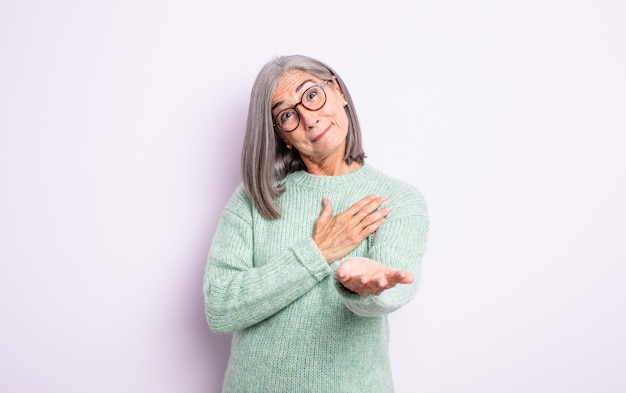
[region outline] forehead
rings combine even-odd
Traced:
[[[287,72],[281,76],[273,96],[272,103],[276,103],[292,97],[297,97],[297,95],[303,91],[303,87],[311,83],[319,83],[320,79],[310,73],[300,70],[293,70]]]

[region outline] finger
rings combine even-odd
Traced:
[[[370,293],[375,296],[379,296],[382,292],[384,292],[385,289],[383,288],[384,289],[380,289],[373,292]]]
[[[360,243],[363,239],[373,232],[382,224],[381,220],[389,213],[390,209],[381,209],[382,211],[377,210],[387,197],[378,197],[371,195],[354,204],[354,205],[347,210],[337,215],[333,218],[333,222],[342,228],[349,230],[351,235],[346,237],[356,243]],[[372,226],[362,233],[364,227]]]
[[[369,276],[365,275],[361,275],[357,277],[356,278],[356,283],[360,286],[366,286],[370,281],[370,280]]]
[[[361,229],[360,235],[363,239],[375,232],[380,228],[385,221],[384,218],[382,218],[365,226]]]
[[[380,295],[385,289],[386,288],[372,287],[367,286],[359,289],[358,289],[357,293],[362,296],[370,294],[376,296]]]
[[[413,276],[410,272],[402,271],[400,273],[400,278],[399,283],[408,284],[413,282],[414,281],[414,277]]]
[[[337,273],[337,277],[340,282],[342,283],[346,283],[352,280],[352,276],[351,276],[347,273],[342,271],[338,271]]]
[[[402,271],[398,270],[399,271],[395,271],[387,278],[391,281],[396,282],[394,283],[408,284],[412,283],[414,280],[414,278],[412,274],[406,271]]]
[[[360,223],[363,225],[363,229],[373,224],[382,224],[382,222],[387,216],[391,212],[392,208],[390,207],[386,207],[381,209],[380,209],[370,213],[361,219]]]
[[[352,208],[352,210],[357,211],[361,209],[370,203],[378,198],[375,194],[370,194],[353,204],[348,210],[349,212]]]
[[[353,290],[353,291],[362,296],[372,293],[373,293],[373,290],[367,286],[362,286],[360,287],[355,287]]]
[[[358,283],[357,280],[351,279],[350,280],[340,283],[346,288],[351,291],[359,294],[362,295],[368,291],[368,290],[367,286],[363,286]]]
[[[354,216],[363,211],[366,215],[369,212],[375,211],[388,197],[378,197],[375,195],[369,195],[354,204],[344,212],[350,216]]]
[[[347,287],[354,292],[360,293],[358,292],[360,291],[367,290],[369,279],[368,277],[363,275],[358,275],[360,276],[354,276],[342,283]]]
[[[365,291],[361,289],[356,289],[352,291],[358,294],[358,295],[363,296],[367,294],[367,291]]]
[[[381,291],[376,291],[364,290],[359,291],[361,292],[356,292],[361,296],[365,296],[371,294],[376,296],[383,292]]]
[[[342,262],[339,267],[338,267],[336,272],[337,276],[346,279],[351,279],[355,272],[356,271],[352,268],[351,270],[351,264],[352,266],[351,260],[347,260],[343,262]]]
[[[321,230],[331,221],[332,217],[332,204],[328,198],[323,198],[323,204],[322,211],[315,224],[315,231],[316,233]]]
[[[324,199],[323,197],[323,208],[321,213],[319,217],[321,219],[324,221],[330,220],[332,216],[332,204],[330,200],[330,199],[325,197]]]
[[[379,213],[381,205],[388,199],[385,195],[381,197],[378,197],[372,200],[358,211],[354,212],[354,218],[360,222],[366,218],[373,214],[380,217]],[[381,214],[384,216],[389,213],[388,212]]]

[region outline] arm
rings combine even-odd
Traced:
[[[212,330],[218,333],[226,333],[247,328],[275,314],[306,293],[324,278],[331,274],[331,269],[311,238],[305,238],[273,257],[260,267],[254,267],[253,234],[251,211],[253,207],[243,192],[238,192],[229,203],[223,214],[215,234],[209,254],[204,281],[205,308],[207,320]]]
[[[337,287],[345,305],[358,316],[379,316],[396,310],[411,300],[416,291],[421,265],[421,259],[425,249],[428,226],[428,220],[425,203],[421,195],[415,190],[411,189],[389,200],[393,210],[375,234],[368,253],[367,258],[347,259],[337,269]],[[362,296],[355,292],[361,292],[359,285],[364,286],[366,295]],[[378,280],[382,280],[382,287],[377,287]],[[384,289],[388,284],[391,289]],[[360,262],[361,268],[357,267]]]

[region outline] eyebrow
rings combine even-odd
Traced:
[[[315,83],[315,81],[311,79],[307,79],[298,85],[295,90],[296,94],[299,90],[301,90],[304,85],[309,82],[311,82]],[[272,107],[272,111],[273,113],[274,109],[284,103],[282,102],[284,101],[279,101],[273,105]]]

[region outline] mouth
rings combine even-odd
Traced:
[[[328,127],[319,134],[313,139],[312,138],[311,142],[314,143],[318,141],[323,138],[326,133],[330,130],[331,126],[330,124]]]

